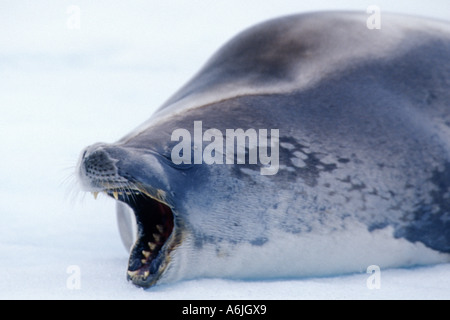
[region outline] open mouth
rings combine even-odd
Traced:
[[[170,253],[175,246],[174,235],[174,215],[171,208],[163,200],[163,191],[160,190],[153,196],[143,188],[132,189],[126,188],[126,192],[123,188],[108,188],[104,192],[108,195],[119,201],[126,203],[133,211],[135,215],[137,224],[137,239],[131,251],[128,265],[127,278],[137,285],[144,287],[149,287],[156,283],[159,279],[168,265],[170,258]],[[94,193],[95,198],[98,193]]]

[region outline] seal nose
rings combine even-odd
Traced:
[[[117,162],[108,152],[108,145],[103,143],[99,143],[88,147],[82,151],[77,170],[80,182],[83,187],[90,190],[94,188],[104,188],[103,182],[107,181],[108,179],[117,175],[117,169],[115,163]]]
[[[83,159],[83,165],[87,173],[91,171],[108,173],[106,172],[114,172],[115,167],[114,162],[110,157],[106,150],[102,147],[98,147],[93,150],[86,150]]]

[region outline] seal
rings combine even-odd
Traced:
[[[362,271],[374,264],[383,268],[450,262],[450,59],[450,25],[445,22],[385,13],[381,30],[369,30],[366,26],[367,15],[353,12],[323,12],[287,16],[262,23],[242,32],[223,46],[192,79],[155,112],[150,119],[116,143],[97,143],[82,151],[77,168],[80,182],[84,190],[97,194],[102,192],[118,201],[117,211],[122,237],[130,253],[127,276],[136,285],[146,287],[156,284],[201,277],[216,277],[238,279],[258,279],[332,275]],[[239,147],[239,139],[224,134],[240,129],[244,136],[245,145],[240,154],[229,155],[227,142],[232,141],[230,149]],[[278,165],[270,174],[261,174],[270,164],[261,160],[270,154],[277,155]]]

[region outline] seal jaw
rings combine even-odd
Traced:
[[[182,240],[177,235],[175,223],[175,216],[165,190],[161,189],[161,184],[156,175],[134,177],[140,173],[150,171],[126,167],[127,159],[133,156],[134,154],[121,148],[117,148],[100,144],[88,148],[83,154],[78,165],[78,171],[81,184],[84,189],[91,192],[96,199],[100,192],[105,194],[116,200],[124,203],[133,210],[136,218],[137,228],[137,239],[131,250],[128,266],[127,278],[138,286],[149,287],[155,284],[161,277],[169,264],[171,252]],[[155,160],[150,163],[156,166]],[[149,180],[153,183],[143,182]]]
[[[161,278],[169,263],[172,251],[180,242],[176,232],[175,221],[175,216],[170,206],[162,201],[163,190],[156,191],[153,195],[143,188],[135,189],[128,188],[126,193],[123,188],[118,189],[110,188],[102,191],[116,200],[127,204],[133,211],[135,215],[137,226],[137,238],[131,250],[128,264],[127,275],[127,279],[138,286],[147,288],[155,284]]]
[[[119,198],[119,200],[127,203],[133,210],[135,214],[138,228],[137,239],[131,251],[128,267],[127,278],[137,285],[144,287],[149,287],[155,284],[163,274],[170,260],[170,254],[173,248],[175,236],[174,216],[172,211],[169,206],[150,197],[144,194],[139,194],[131,200]]]

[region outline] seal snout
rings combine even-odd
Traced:
[[[153,169],[158,168],[153,156],[144,157],[137,151],[118,146],[99,143],[83,149],[78,165],[78,174],[80,182],[84,190],[92,192],[96,199],[100,192],[125,204],[132,210],[135,216],[139,235],[131,249],[127,274],[127,278],[137,285],[145,287],[151,286],[161,277],[169,262],[170,253],[179,241],[176,235],[174,214],[166,199],[166,191],[157,188],[158,184],[156,178],[157,174],[150,174],[150,182],[137,174],[141,171],[144,160],[148,161],[149,167]]]
[[[97,192],[111,188],[112,185],[119,185],[126,184],[128,181],[119,175],[117,165],[118,159],[114,156],[114,152],[111,152],[112,148],[106,144],[99,143],[88,147],[82,151],[82,155],[78,165],[78,174],[82,187],[87,191]]]

